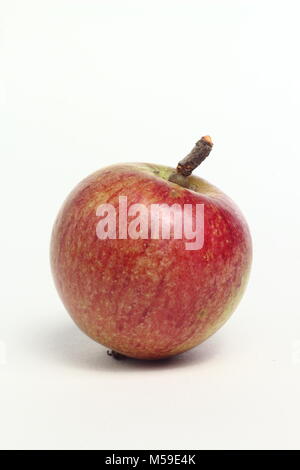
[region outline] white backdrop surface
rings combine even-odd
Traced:
[[[299,205],[300,199],[299,114],[300,104],[299,81],[299,1],[225,1],[43,0],[1,0],[0,5],[0,152],[1,160],[0,309],[0,448],[6,448],[185,449],[299,448],[300,336],[299,242],[300,238]],[[74,185],[91,172],[108,164],[125,161],[146,161],[175,165],[201,135],[210,134],[215,142],[213,153],[196,173],[218,186],[236,201],[246,216],[253,236],[254,260],[249,286],[239,307],[228,323],[205,343],[184,355],[159,363],[111,360],[104,349],[82,334],[67,315],[54,288],[49,267],[49,242],[52,225],[60,205]]]

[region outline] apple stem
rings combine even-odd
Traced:
[[[213,145],[211,138],[208,136],[204,136],[198,141],[196,143],[194,147],[190,153],[177,164],[176,172],[171,174],[168,181],[174,182],[180,185],[187,187],[186,178],[192,174],[193,170],[199,166],[206,158],[210,153],[212,149]]]

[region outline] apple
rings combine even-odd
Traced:
[[[158,359],[184,352],[198,345],[219,329],[235,309],[246,287],[250,269],[252,255],[251,238],[246,221],[233,201],[216,187],[201,178],[191,174],[192,170],[206,158],[212,147],[211,139],[207,136],[199,141],[189,155],[178,164],[177,169],[157,164],[141,163],[130,163],[113,165],[98,171],[84,179],[71,193],[63,204],[54,225],[51,242],[51,266],[57,290],[67,310],[79,328],[94,340],[111,349],[116,358],[121,355],[143,359]],[[182,237],[174,237],[176,216],[168,218],[172,230],[169,237],[151,236],[149,219],[153,206],[163,205],[180,209],[201,207],[202,219],[197,227],[198,245],[194,249],[190,238],[183,232]],[[143,219],[134,217],[134,213],[122,215],[124,224],[121,228],[121,211],[120,202],[127,204],[127,208],[144,208]],[[196,223],[196,212],[190,211],[187,216],[192,225]],[[168,216],[161,212],[158,221]],[[109,218],[105,219],[108,215],[110,207],[114,208]]]

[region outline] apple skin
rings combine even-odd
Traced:
[[[154,164],[140,163],[129,163],[110,166],[87,177],[72,191],[58,214],[53,230],[51,244],[51,265],[56,287],[67,310],[80,329],[97,342],[126,356],[143,359],[160,359],[183,352],[198,345],[220,328],[229,317],[237,305],[245,289],[251,265],[252,251],[251,239],[248,227],[241,213],[232,200],[215,187],[204,180],[193,175],[189,177],[190,190],[167,180],[174,169]],[[185,240],[121,239],[100,240],[95,233],[99,218],[96,214],[97,207],[103,203],[111,203],[118,207],[118,196],[127,196],[129,205],[134,203],[153,204],[204,204],[204,244],[201,250],[185,250]]]

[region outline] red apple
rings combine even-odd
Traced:
[[[79,328],[96,341],[125,356],[147,359],[165,358],[185,351],[201,343],[223,325],[237,305],[245,289],[251,264],[251,239],[246,222],[236,205],[221,191],[201,178],[190,175],[191,171],[180,171],[180,163],[176,169],[155,164],[139,163],[129,163],[111,166],[98,171],[85,179],[71,192],[59,213],[53,229],[51,245],[51,262],[55,283],[64,305]],[[136,202],[142,204],[150,211],[151,204],[178,204],[182,209],[187,204],[204,206],[203,246],[198,249],[186,249],[187,238],[155,239],[148,237],[134,239],[130,238],[100,239],[97,235],[97,227],[100,221],[98,207],[105,203],[113,204],[119,217],[119,196],[126,196],[128,207]],[[195,223],[195,213],[191,216]]]

